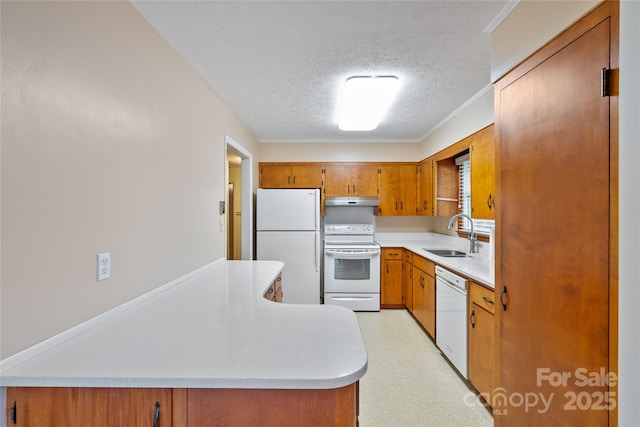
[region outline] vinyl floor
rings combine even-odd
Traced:
[[[493,419],[490,413],[479,401],[465,381],[449,364],[430,338],[426,335],[406,310],[382,310],[378,312],[356,312],[368,354],[368,370],[360,382],[360,427],[402,427],[425,426],[452,427],[493,426]]]

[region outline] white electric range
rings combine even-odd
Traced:
[[[324,303],[343,306],[356,311],[380,311],[380,246],[374,242],[374,224],[326,224],[324,230],[325,241],[324,250]]]

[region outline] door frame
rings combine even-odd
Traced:
[[[240,144],[228,135],[225,135],[225,151],[224,155],[225,161],[225,178],[224,182],[228,184],[228,166],[227,152],[230,151],[237,155],[241,158],[241,199],[242,203],[241,210],[241,246],[241,254],[243,260],[253,260],[253,193],[252,188],[253,176],[253,155]],[[228,192],[225,185],[225,205],[229,207]],[[225,214],[225,222],[228,222],[228,216]],[[229,223],[227,223],[224,230],[228,230]],[[225,245],[225,253],[227,250],[228,245]],[[230,238],[227,233],[227,239]]]

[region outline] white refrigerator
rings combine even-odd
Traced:
[[[322,249],[320,215],[320,189],[258,189],[256,201],[256,247],[258,260],[275,260],[284,262],[282,274],[283,294],[283,303],[296,304],[320,304],[320,277]]]

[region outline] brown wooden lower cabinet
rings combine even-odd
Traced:
[[[338,389],[171,389],[115,388],[33,387],[7,387],[7,412],[6,425],[41,427],[80,426],[102,427],[125,426],[129,427],[246,426],[300,426],[307,425],[356,427],[358,414],[358,382]]]
[[[381,272],[380,276],[381,280],[381,308],[403,308],[403,285],[402,281],[403,277],[402,271],[403,259],[403,248],[383,248],[382,253]]]
[[[7,426],[38,427],[80,426],[103,427],[124,426],[137,427],[149,427],[154,425],[154,417],[158,411],[156,427],[172,427],[173,410],[172,405],[172,389],[122,388],[84,388],[62,387],[8,387],[7,392]],[[159,403],[159,408],[155,407]]]
[[[435,338],[435,263],[414,253],[413,260],[413,315],[432,338]]]
[[[357,383],[342,388],[322,390],[316,389],[297,390],[211,389],[188,389],[188,426],[206,427],[211,426],[261,426],[265,427],[298,426],[357,426]]]
[[[470,282],[469,291],[468,357],[469,379],[488,404],[492,404],[493,400],[490,394],[494,391],[495,327],[494,315],[495,305],[495,292],[473,282]]]

